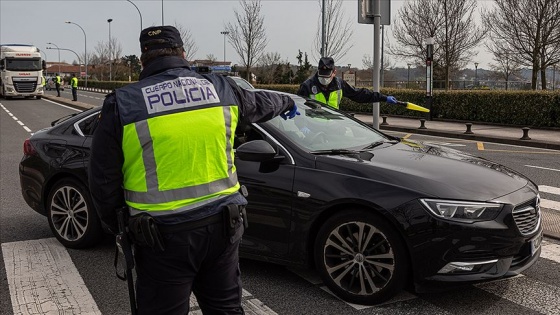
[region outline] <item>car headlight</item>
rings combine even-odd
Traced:
[[[476,202],[448,200],[434,199],[420,199],[421,203],[431,212],[438,217],[446,219],[464,222],[486,221],[494,219],[501,210],[503,205],[498,203]]]

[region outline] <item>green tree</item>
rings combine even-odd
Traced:
[[[293,83],[297,83],[299,84],[303,82],[309,77],[311,70],[312,66],[309,62],[307,53],[304,53],[300,50],[298,50],[297,61],[298,59],[298,69],[295,75],[295,82]]]

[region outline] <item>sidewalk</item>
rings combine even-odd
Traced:
[[[524,136],[524,132],[521,127],[500,126],[496,125],[489,125],[473,123],[471,127],[472,134],[464,134],[467,130],[466,123],[460,122],[440,121],[434,120],[430,121],[426,120],[424,124],[426,129],[418,129],[421,125],[421,121],[417,119],[388,116],[386,120],[387,125],[383,125],[383,119],[379,118],[380,128],[383,132],[383,130],[439,136],[458,138],[476,141],[492,142],[542,148],[560,150],[560,130],[546,129],[529,129],[526,133],[530,139],[520,139]],[[372,126],[373,120],[371,115],[355,114],[355,117]]]

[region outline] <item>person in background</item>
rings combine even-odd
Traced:
[[[137,281],[136,292],[138,314],[187,314],[189,310],[189,297],[194,291],[203,314],[244,314],[241,304],[242,293],[238,251],[243,232],[245,198],[241,193],[234,162],[233,138],[238,121],[263,122],[280,115],[283,119],[292,118],[299,114],[296,104],[289,96],[263,90],[253,91],[240,89],[232,79],[219,75],[197,73],[191,70],[186,59],[180,32],[174,26],[157,26],[143,29],[140,34],[141,61],[143,68],[138,82],[118,89],[106,97],[93,138],[89,168],[89,186],[102,226],[114,234],[117,230],[116,208],[126,206],[131,216],[127,224],[134,240]]]
[[[70,83],[72,89],[72,93],[73,101],[77,101],[77,93],[78,83],[78,79],[75,74],[72,74],[72,77]]]
[[[60,93],[61,79],[60,75],[57,73],[56,73],[54,78],[53,78],[55,81],[55,86],[57,93],[57,97],[60,97]]]
[[[386,102],[390,104],[397,104],[396,98],[392,96],[386,96],[380,93],[364,88],[356,88],[336,76],[336,69],[334,61],[332,57],[324,57],[319,60],[318,71],[310,78],[305,81],[301,84],[297,94],[303,97],[313,99],[334,108],[339,109],[339,107],[342,97],[346,97],[357,103],[363,103]]]

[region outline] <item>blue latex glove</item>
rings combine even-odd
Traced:
[[[289,119],[293,119],[296,115],[300,115],[300,114],[297,107],[295,103],[294,103],[293,107],[287,112],[280,114],[281,117],[285,120]]]
[[[391,104],[397,104],[397,99],[393,96],[387,96],[387,98],[386,103]]]
[[[305,127],[300,128],[300,130],[302,133],[306,135],[310,133],[311,131],[308,127],[304,126]]]

